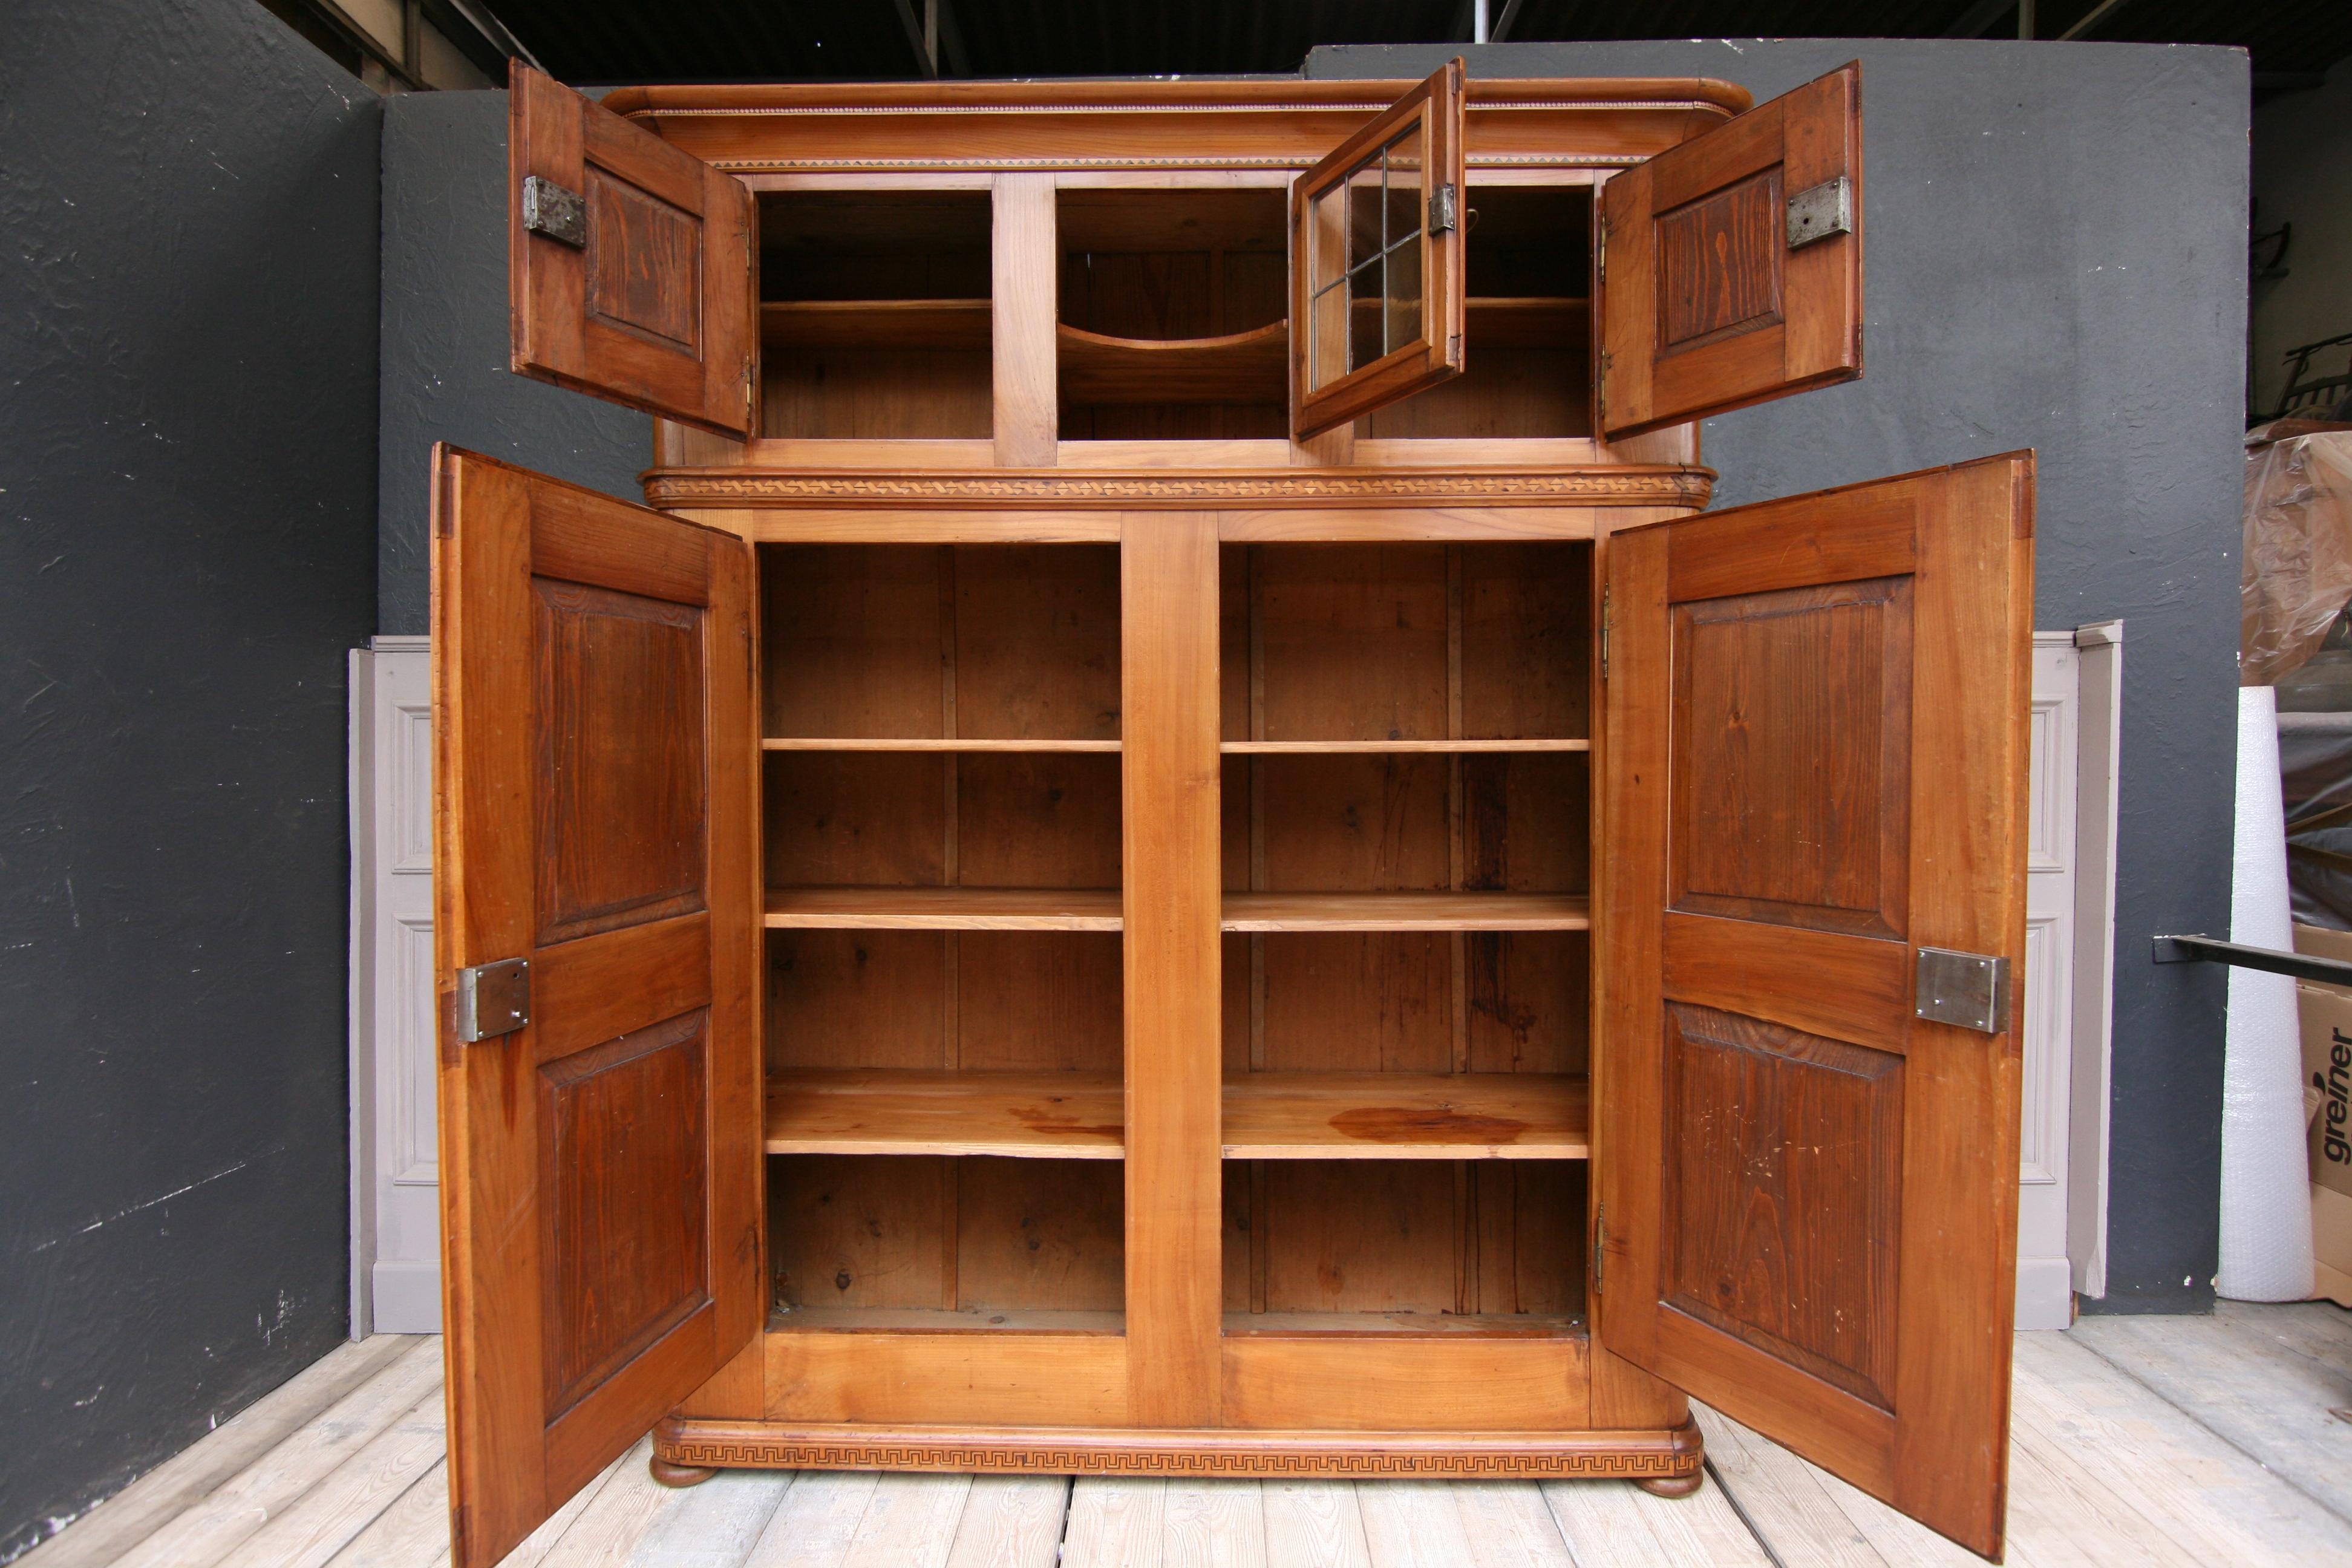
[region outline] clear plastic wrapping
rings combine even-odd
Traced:
[[[2314,654],[2352,596],[2352,429],[2295,436],[2255,447],[2248,453],[2242,522],[2241,683],[2247,686],[2275,684]]]

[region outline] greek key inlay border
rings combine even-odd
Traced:
[[[1597,1441],[1483,1446],[1472,1437],[1457,1447],[1420,1442],[1388,1447],[1336,1437],[1328,1446],[1291,1436],[1268,1441],[1242,1431],[1207,1442],[1141,1432],[1088,1441],[1045,1433],[1034,1439],[960,1436],[916,1437],[904,1433],[833,1436],[785,1430],[770,1438],[740,1428],[702,1436],[688,1423],[683,1430],[668,1426],[656,1433],[655,1455],[669,1463],[713,1468],[767,1468],[1108,1475],[1424,1477],[1523,1479],[1562,1478],[1671,1479],[1696,1474],[1703,1464],[1703,1447],[1694,1426],[1616,1445]]]
[[[1427,473],[1385,468],[1360,473],[1323,471],[1187,476],[1177,472],[1117,473],[1073,469],[1047,475],[973,469],[883,474],[656,470],[645,479],[649,503],[674,506],[750,506],[801,503],[971,506],[1073,503],[1195,506],[1354,504],[1706,506],[1712,480],[1703,470],[1661,468],[1590,469],[1559,472]]]
[[[1576,1478],[1671,1478],[1697,1472],[1701,1461],[1662,1453],[1513,1453],[1378,1454],[1357,1452],[1303,1453],[1265,1449],[1125,1450],[1056,1447],[1013,1449],[953,1445],[834,1442],[725,1442],[686,1439],[657,1445],[658,1457],[671,1463],[713,1468],[925,1469],[961,1472],[1114,1475],[1423,1477],[1513,1479]]]

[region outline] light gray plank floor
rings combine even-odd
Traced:
[[[1640,1568],[1659,1563],[1725,1568],[1958,1568],[1976,1560],[1803,1460],[1711,1411],[1702,1411],[1710,1483],[1689,1500],[1661,1500],[1623,1483],[1216,1481],[733,1471],[684,1492],[654,1485],[640,1442],[508,1558],[509,1568]],[[2068,1333],[2019,1335],[2013,1414],[2009,1562],[2029,1568],[2140,1563],[2218,1568],[2311,1563],[2352,1568],[2352,1315],[2326,1305],[2224,1306],[2212,1318],[2087,1318]],[[342,1348],[21,1559],[20,1568],[149,1564],[161,1568],[436,1568],[447,1563],[438,1341],[385,1338]]]

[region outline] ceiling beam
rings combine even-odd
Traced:
[[[1522,7],[1524,0],[1507,0],[1495,21],[1490,35],[1490,41],[1500,42],[1507,40]]]
[[[940,74],[936,32],[937,15],[935,5],[927,5],[925,16],[919,21],[911,0],[895,0],[895,9],[916,58],[917,67],[926,78],[936,78]]]
[[[2094,26],[2107,18],[2128,2],[2128,0],[2101,0],[2089,12],[2057,36],[2060,41],[2077,39],[2087,34]]]

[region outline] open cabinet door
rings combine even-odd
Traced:
[[[743,184],[517,61],[509,81],[509,278],[514,371],[740,439],[757,435],[758,379],[757,236],[754,198]]]
[[[1465,363],[1464,61],[1456,58],[1293,183],[1290,206],[1291,327],[1291,423],[1294,440],[1305,439],[1459,374]]]
[[[432,629],[436,843],[435,889],[449,1488],[455,1568],[488,1568],[751,1341],[762,1321],[759,1051],[753,984],[758,937],[751,549],[741,541],[478,457],[442,447],[436,455]]]
[[[1596,422],[1612,440],[1862,375],[1862,165],[1859,64],[1852,63],[1610,178],[1603,188],[1596,270]]]
[[[2023,948],[2031,635],[2032,460],[2029,453],[1633,529],[1609,536],[1602,942],[1607,1050],[1597,1087],[1602,1234],[1598,1338],[1610,1349],[1983,1555],[1998,1556],[2003,1538],[2021,1110],[2016,983]]]

